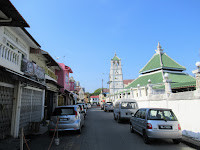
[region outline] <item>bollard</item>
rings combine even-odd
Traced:
[[[55,145],[58,146],[59,144],[59,138],[55,138]]]

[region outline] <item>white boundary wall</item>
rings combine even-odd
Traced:
[[[139,108],[151,107],[160,108],[169,108],[173,110],[179,121],[184,135],[192,137],[198,140],[200,140],[200,91],[194,91],[185,92],[177,93],[173,93],[166,95],[167,94],[153,95],[143,97],[139,97],[135,98],[138,102]]]

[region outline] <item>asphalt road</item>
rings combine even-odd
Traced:
[[[113,119],[113,112],[106,112],[102,111],[99,107],[94,109],[94,107],[90,109],[89,108],[87,117],[85,121],[85,127],[83,127],[81,135],[74,132],[67,132],[59,133],[60,142],[60,146],[56,146],[53,142],[51,149],[54,150],[152,150],[169,150],[167,149],[174,150],[188,150],[193,149],[182,143],[178,144],[178,145],[173,143],[172,140],[156,140],[152,141],[150,145],[143,144],[142,136],[136,133],[131,133],[129,130],[129,126],[128,122],[118,123]],[[30,143],[30,150],[34,149],[41,150],[48,149],[50,138],[47,133],[41,136],[39,140],[38,137],[35,141]]]

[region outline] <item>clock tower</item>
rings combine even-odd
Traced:
[[[110,85],[109,84],[110,94],[113,94],[118,91],[124,89],[123,78],[121,63],[121,59],[118,58],[115,52],[115,56],[114,56],[112,60],[111,58],[111,65],[109,77],[109,81]]]

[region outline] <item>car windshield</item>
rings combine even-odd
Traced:
[[[150,118],[147,120],[158,120],[173,121],[177,121],[177,119],[173,112],[170,110],[157,110],[151,109],[149,112],[148,118]]]
[[[55,108],[54,113],[53,111],[53,116],[57,116],[68,115],[75,115],[74,108],[72,107],[61,107],[59,108]]]
[[[122,102],[121,105],[121,109],[135,109],[137,107],[135,102]]]

